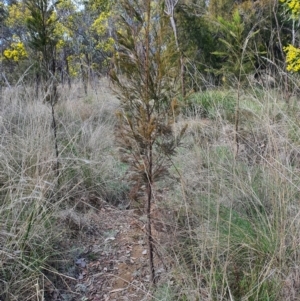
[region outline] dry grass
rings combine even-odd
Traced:
[[[299,198],[300,140],[299,121],[300,109],[297,96],[292,97],[289,107],[278,89],[253,89],[243,91],[241,99],[241,113],[239,154],[235,158],[234,121],[232,117],[232,100],[236,100],[236,91],[211,91],[205,94],[204,101],[200,93],[190,103],[175,128],[176,132],[188,122],[189,126],[182,145],[173,161],[170,178],[158,183],[155,207],[164,220],[164,239],[157,245],[169,269],[167,273],[162,273],[156,290],[153,294],[153,300],[259,300],[299,300],[300,289],[299,260],[300,225],[299,220]],[[44,300],[44,293],[53,273],[58,254],[57,248],[67,227],[81,227],[82,221],[78,204],[80,199],[87,201],[101,199],[122,207],[127,192],[126,167],[119,162],[117,150],[114,146],[114,110],[118,104],[105,83],[100,83],[97,91],[90,91],[87,97],[77,85],[70,90],[61,89],[61,101],[56,107],[61,170],[61,176],[58,184],[54,172],[55,158],[50,108],[40,100],[35,100],[30,88],[20,87],[5,91],[0,118],[0,300]],[[205,113],[201,106],[205,102]]]
[[[169,190],[164,199],[164,207],[175,213],[175,219],[169,221],[174,230],[172,242],[164,252],[170,254],[174,263],[169,277],[174,284],[165,300],[299,300],[299,278],[296,272],[299,262],[299,180],[299,123],[298,119],[300,108],[296,100],[288,106],[278,91],[263,89],[256,91],[243,91],[241,102],[240,144],[238,157],[235,157],[234,122],[223,113],[227,108],[209,104],[210,120],[200,120],[199,111],[194,109],[181,123],[187,122],[190,126],[183,147],[174,160],[174,165],[179,173],[179,183],[168,184]],[[216,100],[223,93],[217,90]],[[228,96],[228,91],[224,91],[224,99]]]
[[[59,185],[55,176],[54,166],[56,161],[50,107],[39,100],[34,100],[30,88],[20,87],[5,91],[0,116],[0,201],[0,300],[44,300],[45,283],[50,270],[54,272],[53,263],[57,258],[59,250],[55,249],[67,229],[61,227],[62,211],[75,206],[81,198],[105,199],[117,205],[122,203],[127,188],[126,184],[120,185],[125,170],[117,160],[116,152],[113,146],[114,109],[117,105],[116,99],[107,92],[106,83],[96,91],[91,91],[89,95],[84,96],[76,85],[71,91],[62,88],[60,103],[55,107],[58,126],[59,161],[61,165]]]

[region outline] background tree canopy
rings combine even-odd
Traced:
[[[260,77],[263,72],[274,77],[282,77],[282,73],[286,71],[297,71],[298,61],[297,47],[298,37],[299,2],[294,0],[275,1],[271,0],[254,1],[212,0],[208,2],[203,0],[180,0],[174,7],[174,22],[176,29],[178,46],[181,53],[184,72],[185,90],[203,89],[211,86],[232,85],[239,70],[243,68],[243,80],[250,76]],[[70,85],[73,79],[81,79],[87,91],[89,84],[93,84],[96,78],[107,73],[110,68],[110,59],[117,47],[118,31],[122,30],[115,21],[117,16],[125,14],[120,1],[94,0],[77,1],[67,0],[62,0],[57,2],[44,1],[46,6],[52,5],[52,11],[48,21],[53,23],[52,35],[55,40],[55,50],[52,55],[58,70],[56,76],[63,85],[66,81]],[[11,85],[15,83],[23,72],[30,66],[35,63],[39,56],[32,56],[32,47],[36,35],[41,37],[40,33],[34,31],[31,23],[35,13],[29,10],[28,2],[33,7],[39,5],[39,0],[14,0],[1,3],[0,9],[2,57],[3,75]],[[238,60],[242,51],[244,60]],[[43,53],[42,46],[38,51]],[[29,75],[26,80],[31,81]],[[43,41],[47,44],[51,41]]]

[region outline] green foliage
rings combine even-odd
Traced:
[[[218,67],[217,63],[221,60],[216,56],[210,54],[217,49],[219,43],[216,39],[214,30],[206,14],[202,14],[206,9],[204,4],[199,3],[199,7],[196,8],[193,4],[180,6],[180,3],[178,3],[179,8],[177,9],[175,14],[178,31],[178,38],[181,50],[186,58],[185,62],[186,74],[185,79],[186,87],[186,91],[190,91],[205,86],[205,82],[202,77],[207,78],[212,75],[211,74],[208,69]],[[210,80],[214,83],[215,79],[213,78]]]
[[[99,73],[106,72],[109,65],[109,59],[112,54],[114,42],[112,35],[112,33],[116,28],[114,24],[115,10],[111,1],[101,0],[91,0],[82,2],[84,9],[73,13],[68,20],[69,25],[72,29],[73,35],[71,46],[73,51],[71,68],[77,70],[81,69],[81,72],[77,72],[77,78],[80,73],[83,81],[87,83],[95,72]]]
[[[172,290],[172,286],[169,284],[164,284],[158,287],[157,288],[154,294],[154,298],[157,300],[164,301],[170,301],[174,300],[175,296],[174,297],[174,293]],[[178,300],[177,298],[176,300]]]
[[[5,8],[4,3],[0,3],[0,16],[1,26],[2,28],[2,23],[3,25],[5,19],[7,15],[6,9]]]
[[[300,4],[298,0],[280,0],[280,2],[284,4],[291,14],[292,18],[299,19],[300,13]]]
[[[235,106],[236,100],[232,92],[228,91],[227,92],[223,91],[216,90],[208,91],[210,90],[202,92],[196,93],[192,95],[187,99],[187,103],[185,107],[185,114],[188,115],[200,116],[203,118],[207,118],[214,119],[219,116],[230,121],[234,121]]]
[[[256,35],[252,37],[243,60],[243,73],[248,73],[256,70],[249,62],[256,63],[255,67],[269,65],[271,61],[277,64],[283,63],[284,59],[282,49],[278,49],[278,30],[283,45],[287,45],[293,30],[297,30],[299,24],[286,19],[281,13],[283,5],[275,5],[273,14],[273,2],[269,0],[264,0],[254,3],[248,0],[238,2],[230,0],[222,0],[210,1],[208,5],[204,0],[198,1],[197,6],[193,0],[185,0],[178,3],[174,11],[182,60],[185,67],[184,77],[186,92],[220,84],[222,77],[229,86],[232,80],[238,73],[239,58],[243,42],[247,40],[247,34],[260,30]],[[57,3],[51,2],[49,9],[54,5],[55,9],[50,16],[45,14],[48,28],[56,27],[51,34],[56,46],[55,62],[59,70],[62,82],[67,78],[77,78],[82,77],[86,84],[95,78],[95,75],[106,73],[110,67],[110,60],[114,47],[114,39],[117,31],[123,31],[116,21],[118,15],[122,15],[125,11],[118,2],[103,0],[76,1],[81,9],[77,9],[75,4],[70,0],[62,0]],[[13,36],[17,37],[24,46],[28,54],[20,64],[15,63],[19,56],[10,54],[5,56],[12,58],[4,63],[7,76],[9,82],[16,82],[21,74],[37,59],[43,59],[30,50],[29,44],[37,46],[44,44],[27,38],[31,35],[27,26],[36,16],[29,11],[29,7],[23,4],[31,2],[41,8],[41,0],[34,1],[22,0],[19,1],[9,1],[0,12],[4,21],[2,26],[3,32],[2,44],[3,50],[12,51]],[[28,80],[34,78],[31,74],[36,71],[31,68],[28,73]],[[237,27],[243,30],[242,36],[236,35]],[[238,10],[240,17],[240,21],[235,17]],[[152,6],[156,9],[157,3],[153,1]],[[237,25],[233,29],[229,26],[233,24]],[[35,29],[37,37],[41,35]],[[46,50],[41,46],[39,51]],[[294,1],[284,1],[290,4]],[[228,30],[222,28],[223,24]]]
[[[218,20],[218,25],[222,38],[219,38],[219,40],[222,44],[224,48],[224,51],[214,51],[213,54],[222,58],[225,59],[220,69],[216,70],[217,74],[223,75],[223,82],[230,82],[231,79],[239,79],[239,81],[243,79],[244,75],[248,74],[250,70],[254,70],[254,53],[248,48],[248,44],[249,40],[255,36],[259,31],[252,31],[252,30],[248,33],[245,32],[245,25],[242,19],[238,10],[235,10],[232,17],[232,21],[228,21],[219,16]]]
[[[26,0],[26,6],[30,12],[30,16],[26,20],[26,22],[30,37],[29,45],[36,53],[38,59],[41,54],[41,59],[44,71],[44,75],[49,79],[49,72],[55,73],[55,50],[57,42],[57,39],[55,35],[55,27],[57,20],[54,14],[54,8],[57,3],[53,3],[48,0]]]
[[[235,1],[233,0],[212,0],[209,2],[209,6],[208,9],[210,14],[215,18],[222,17],[226,17],[224,18],[229,19],[231,16],[232,10],[235,5]]]
[[[211,284],[212,300],[218,300],[230,296],[237,300],[245,299],[254,301],[263,300],[278,300],[281,282],[277,279],[277,269],[280,269],[280,263],[276,257],[279,251],[277,226],[273,224],[265,203],[262,205],[249,199],[243,199],[242,208],[235,208],[217,204],[215,200],[210,200],[203,197],[197,201],[199,208],[202,208],[198,216],[200,228],[205,224],[206,230],[209,234],[202,234],[210,237],[205,244],[206,251],[200,249],[197,241],[201,239],[201,230],[194,230],[199,232],[199,238],[188,238],[183,242],[186,252],[182,252],[185,261],[192,270],[202,270],[201,274],[203,278],[203,286],[207,283]],[[211,239],[217,239],[217,245],[210,245]],[[213,255],[209,252],[215,252]]]
[[[50,102],[52,106],[57,102],[58,98],[57,89],[57,85],[55,77],[56,73],[56,48],[58,41],[56,33],[56,26],[57,18],[55,12],[55,7],[58,2],[52,2],[49,0],[25,0],[26,6],[30,14],[26,19],[26,24],[29,36],[28,44],[34,54],[34,61],[36,69],[36,77],[38,78],[42,77],[44,81],[44,91],[46,92],[45,101]],[[36,85],[40,84],[38,79],[37,79]],[[53,124],[55,129],[55,121],[53,118]]]
[[[37,193],[36,187],[32,187],[30,181],[23,180],[18,183],[16,182],[12,185],[19,185],[13,192],[7,187],[0,187],[1,200],[0,209],[1,216],[0,221],[2,232],[0,236],[1,245],[2,245],[0,258],[1,262],[0,277],[2,280],[0,284],[0,297],[4,300],[9,300],[20,297],[24,300],[29,300],[31,291],[31,284],[41,285],[40,278],[44,270],[48,265],[53,253],[52,245],[57,234],[52,233],[53,221],[52,215],[53,211],[45,205],[45,201],[34,195]],[[15,208],[12,213],[11,207]]]
[[[229,262],[227,269],[228,284],[233,295],[238,299],[247,296],[249,300],[277,300],[278,284],[272,275],[269,276],[267,271],[264,271],[266,262],[277,265],[277,261],[273,262],[274,255],[278,252],[276,237],[276,230],[270,223],[267,212],[264,207],[259,206],[253,203],[246,204],[242,214],[232,209],[221,206],[218,213],[220,217],[219,229],[221,237],[224,236],[224,245],[227,241],[230,247],[227,259]]]

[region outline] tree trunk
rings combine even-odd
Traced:
[[[37,100],[39,97],[40,81],[40,76],[39,72],[36,72],[35,81],[35,96]]]
[[[69,89],[71,89],[71,81],[69,67],[69,63],[67,55],[66,50],[64,50],[64,58],[66,69],[67,78],[68,84]]]
[[[88,92],[87,79],[86,72],[85,72],[83,64],[81,62],[81,67],[82,81],[84,89],[85,94],[86,96]]]
[[[150,280],[154,285],[155,281],[155,277],[154,258],[154,243],[152,233],[152,226],[151,213],[152,193],[152,184],[149,182],[147,185],[147,206],[146,210],[147,218],[147,236],[148,244],[149,260],[150,276]]]
[[[185,82],[184,77],[185,75],[184,60],[182,52],[180,50],[178,39],[177,31],[176,27],[176,23],[174,18],[173,11],[170,15],[170,20],[174,35],[176,46],[178,51],[180,55],[180,74],[181,84],[182,96],[185,97]]]
[[[3,94],[3,80],[2,69],[2,65],[1,63],[0,78],[0,108],[1,110],[2,106],[4,107],[3,103],[4,99]]]
[[[52,120],[52,124],[54,136],[54,143],[56,159],[56,164],[55,169],[57,180],[59,177],[59,173],[60,175],[59,168],[60,167],[59,160],[59,152],[58,148],[57,133],[57,126],[55,116],[54,105],[55,107],[55,100],[51,98],[51,108]]]

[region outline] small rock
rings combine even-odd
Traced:
[[[141,272],[137,270],[133,272],[132,275],[134,278],[139,277],[141,274]]]
[[[124,256],[121,256],[119,259],[119,261],[125,263],[125,261],[128,259]]]
[[[165,272],[165,269],[162,267],[156,270],[157,275],[158,274]]]
[[[75,264],[80,266],[81,268],[85,268],[86,267],[86,263],[85,258],[78,258],[80,259],[76,260]]]
[[[145,250],[141,253],[144,255],[148,254],[147,253],[147,250]]]

